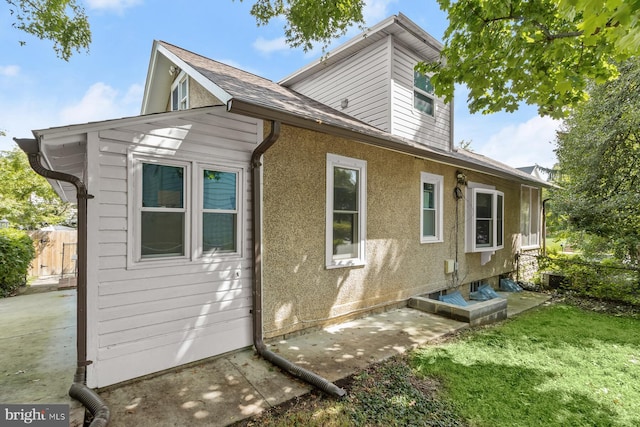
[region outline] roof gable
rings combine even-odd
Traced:
[[[150,62],[144,91],[141,111],[141,115],[165,112],[170,93],[170,89],[173,78],[170,67],[175,66],[182,70],[219,100],[221,104],[226,104],[232,96],[202,74],[194,64],[193,58],[204,58],[200,56],[165,42],[155,40],[153,44]],[[193,60],[188,62],[189,58]]]
[[[382,39],[392,36],[413,51],[426,62],[433,62],[440,59],[440,51],[444,48],[442,44],[400,12],[398,15],[394,15],[375,25],[328,53],[323,57],[296,71],[278,82],[285,86],[290,86],[304,79],[329,66],[349,57]]]

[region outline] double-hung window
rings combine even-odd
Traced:
[[[414,108],[424,114],[434,117],[435,115],[435,108],[434,89],[429,77],[415,70],[414,71]]]
[[[521,246],[524,248],[534,248],[540,246],[540,231],[541,227],[540,220],[540,191],[537,187],[521,186],[521,202],[520,206],[521,212],[520,218]]]
[[[189,169],[187,164],[168,163],[162,164],[147,162],[139,162],[141,178],[140,195],[138,199],[140,237],[139,242],[139,259],[178,257],[185,257],[188,243],[188,197],[187,190],[189,179]]]
[[[366,161],[331,154],[327,154],[326,191],[326,268],[333,268],[345,266],[363,265],[365,261],[366,221]]]
[[[188,84],[188,75],[183,72],[181,72],[172,85],[171,90],[171,110],[174,111],[181,110],[185,110],[189,108],[188,95],[189,91]]]
[[[469,189],[466,208],[467,223],[466,252],[479,252],[494,251],[504,246],[504,194],[490,187],[469,183]]]
[[[203,257],[236,256],[242,254],[242,191],[243,173],[241,168],[202,164],[195,161],[182,161],[139,158],[133,160],[133,179],[136,184],[136,191],[131,200],[135,213],[131,220],[131,264],[151,262],[197,261]]]
[[[201,226],[201,236],[202,252],[206,254],[217,253],[234,253],[238,251],[238,206],[239,202],[238,187],[238,172],[230,170],[221,170],[206,167],[201,170],[202,183]]]
[[[422,243],[439,242],[443,242],[443,201],[442,196],[443,176],[422,172],[421,175],[421,206],[420,227],[421,233],[420,237]]]

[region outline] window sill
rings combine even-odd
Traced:
[[[534,250],[539,249],[542,247],[539,245],[534,245],[530,246],[523,246],[519,249],[528,251],[529,250]]]
[[[487,247],[477,248],[470,250],[466,251],[466,253],[477,253],[490,252],[494,252],[500,250],[504,248],[504,246],[501,246],[497,247]]]
[[[421,239],[420,243],[422,244],[437,243],[443,243],[444,241],[443,239],[437,238],[428,239],[424,238],[425,239]]]
[[[163,259],[152,259],[137,261],[130,261],[127,263],[126,270],[138,270],[154,268],[173,267],[179,267],[223,262],[241,260],[243,259],[242,255],[237,253],[231,254],[205,255],[196,259],[181,258]]]
[[[338,263],[332,264],[328,264],[324,267],[328,270],[333,269],[344,268],[357,267],[361,267],[365,266],[365,262],[361,260],[352,260],[348,261],[342,261]]]

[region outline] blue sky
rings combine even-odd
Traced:
[[[160,39],[222,62],[238,67],[276,82],[320,56],[321,51],[309,52],[289,48],[284,42],[282,21],[274,21],[266,27],[258,27],[249,10],[254,1],[210,0],[193,0],[186,2],[159,0],[78,0],[84,5],[90,20],[93,40],[89,52],[75,54],[67,63],[54,55],[51,42],[38,40],[11,27],[11,18],[6,2],[0,2],[0,128],[8,134],[0,139],[0,151],[14,148],[13,137],[32,137],[30,130],[138,115],[153,39]],[[553,138],[559,123],[538,116],[534,107],[525,106],[514,114],[471,115],[467,109],[465,89],[460,87],[455,96],[455,142],[471,141],[472,150],[516,167],[538,164],[547,167],[554,165]],[[368,0],[365,12],[367,25],[372,25],[393,14],[403,13],[440,41],[447,24],[446,14],[439,10],[436,0]],[[333,45],[338,44],[356,35],[359,31],[355,28]],[[20,41],[26,41],[26,45],[20,46]]]

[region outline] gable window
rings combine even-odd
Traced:
[[[423,113],[433,117],[435,116],[435,110],[434,89],[429,77],[415,70],[414,71],[414,108]]]
[[[331,154],[327,154],[326,192],[326,268],[333,268],[345,266],[363,265],[365,261],[366,221],[366,161]]]
[[[201,236],[202,253],[234,253],[238,251],[238,171],[225,171],[202,168],[202,193],[201,216],[202,227]]]
[[[182,71],[172,85],[171,90],[171,111],[184,110],[189,109],[188,100],[188,76]]]
[[[467,199],[467,207],[466,211],[467,221],[466,252],[481,252],[494,251],[504,246],[504,194],[490,187],[479,184],[469,183],[469,191]]]
[[[521,246],[525,248],[530,247],[530,248],[539,247],[540,243],[540,231],[541,227],[540,220],[540,189],[533,187],[521,186],[521,202],[520,207],[521,211],[520,218]]]
[[[438,175],[422,172],[421,177],[421,243],[438,242],[443,242],[442,232],[443,226],[443,202],[442,197],[443,177]]]
[[[174,257],[182,257],[186,255],[185,250],[187,243],[187,212],[186,192],[188,177],[188,169],[186,165],[149,163],[143,162],[141,166],[141,194],[139,208],[140,213],[139,218],[140,240],[139,256],[141,259]]]

